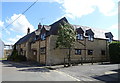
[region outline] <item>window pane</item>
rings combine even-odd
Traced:
[[[88,55],[93,55],[93,50],[88,50]]]
[[[75,49],[75,54],[77,55],[81,55],[81,49]]]
[[[40,52],[41,54],[45,54],[46,53],[46,49],[47,48],[44,47],[40,48]]]
[[[101,50],[101,55],[105,55],[105,50]]]

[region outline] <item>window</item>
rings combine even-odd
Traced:
[[[81,55],[81,49],[75,49],[75,54],[77,55]]]
[[[93,37],[94,36],[90,35],[88,36],[88,40],[93,41]]]
[[[37,40],[39,36],[37,35],[36,35],[34,40]]]
[[[108,42],[112,42],[112,38],[110,38],[109,37]]]
[[[44,47],[40,48],[40,52],[41,54],[45,54],[46,53],[46,49],[47,48]]]
[[[45,40],[46,38],[46,34],[44,33],[45,34],[41,34],[41,40]]]
[[[83,40],[83,34],[77,34],[76,39],[81,40]]]
[[[101,50],[101,55],[105,55],[105,50]]]
[[[88,55],[93,55],[93,50],[88,50]]]

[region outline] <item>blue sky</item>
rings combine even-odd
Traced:
[[[0,37],[4,42],[6,44],[14,44],[16,41],[27,33],[27,28],[30,27],[32,33],[36,28],[37,30],[38,23],[41,22],[41,24],[45,25],[49,25],[56,21],[65,16],[71,24],[73,24],[87,26],[104,30],[110,31],[113,33],[114,37],[114,39],[118,39],[118,1],[116,0],[38,0],[38,2],[33,6],[23,15],[22,14],[22,12],[26,10],[35,0],[33,0],[30,2],[25,2],[22,0],[21,1],[23,2],[21,2],[18,0],[14,0],[10,2],[8,0],[4,0],[6,1],[2,2],[2,11],[0,19],[0,31],[1,29]],[[9,24],[15,19],[19,16],[20,14],[21,16],[21,17],[8,27],[6,29],[5,27]]]

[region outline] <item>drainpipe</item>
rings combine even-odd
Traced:
[[[38,49],[39,55],[38,54],[39,58],[38,56],[39,60],[38,58],[40,64],[40,40],[38,40],[39,42],[39,47]]]
[[[84,45],[85,49],[85,53],[84,58],[85,56],[85,62],[86,60],[86,50],[87,52],[86,45],[86,37],[85,40],[85,44]]]

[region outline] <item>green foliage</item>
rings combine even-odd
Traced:
[[[112,42],[111,44],[110,42],[109,49],[110,61],[112,63],[120,63],[120,42]]]
[[[21,61],[26,61],[26,57],[21,55],[18,55],[18,51],[14,49],[11,55],[12,56],[8,56],[7,60],[12,61],[20,62]]]
[[[74,45],[75,40],[76,42],[76,33],[73,27],[69,24],[65,22],[64,21],[63,25],[60,24],[59,28],[60,28],[58,32],[57,42],[56,43],[56,47],[60,47],[63,48],[61,47],[65,48],[69,48],[73,45]]]

